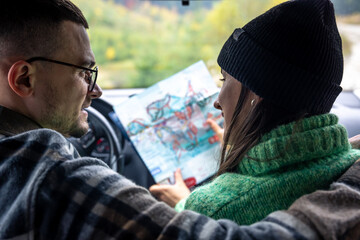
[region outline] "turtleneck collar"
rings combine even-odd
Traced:
[[[338,124],[338,119],[336,115],[332,114],[324,114],[315,116],[280,126],[273,130],[263,136],[257,145],[250,149],[247,155],[240,163],[238,167],[239,173],[247,175],[260,175],[274,171],[286,167],[291,167],[291,165],[311,160],[317,158],[321,158],[335,154],[349,149],[350,145],[348,141],[346,128]]]

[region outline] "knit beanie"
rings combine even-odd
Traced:
[[[276,6],[251,21],[242,28],[236,29],[224,45],[218,57],[218,63],[220,67],[260,97],[269,101],[292,112],[301,111],[319,114],[329,112],[336,98],[342,90],[340,86],[343,73],[343,60],[341,39],[336,24],[333,4],[328,0],[291,0]]]

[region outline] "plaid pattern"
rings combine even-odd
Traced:
[[[11,136],[0,135],[0,239],[226,239],[317,239],[330,233],[329,228],[335,235],[343,230],[351,229],[360,222],[359,206],[360,190],[358,178],[352,178],[360,172],[359,164],[355,164],[349,175],[342,178],[342,182],[334,185],[334,191],[342,190],[341,201],[354,203],[349,206],[342,204],[340,210],[352,212],[351,221],[343,221],[336,224],[339,218],[330,211],[336,204],[325,205],[320,202],[334,195],[306,201],[306,207],[295,203],[289,212],[280,211],[272,214],[262,221],[250,226],[239,226],[228,220],[214,220],[190,211],[178,213],[163,203],[156,201],[147,190],[136,185],[110,169],[102,161],[91,158],[81,158],[71,144],[59,133],[46,129],[38,129]],[[325,211],[331,224],[320,220]],[[359,236],[354,230],[352,233],[356,240]],[[315,212],[313,206],[317,206]],[[320,196],[325,196],[320,192]]]
[[[166,205],[153,199],[146,189],[139,187],[107,167],[102,161],[91,158],[81,158],[69,142],[55,131],[44,129],[30,131],[10,137],[3,137],[0,141],[0,154],[2,158],[0,167],[1,177],[1,196],[0,239],[14,238],[27,239],[191,239],[252,239],[248,233],[249,228],[240,228],[232,222],[225,220],[217,222],[199,214],[187,211],[179,214]]]

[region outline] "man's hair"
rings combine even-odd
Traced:
[[[1,0],[0,28],[0,58],[8,56],[21,56],[25,57],[42,56],[50,56],[61,44],[61,39],[58,39],[59,27],[62,22],[68,20],[79,24],[88,29],[88,24],[80,9],[69,0],[29,0],[25,1],[21,0]]]

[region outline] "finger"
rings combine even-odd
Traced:
[[[156,184],[157,185],[152,185],[149,189],[150,192],[154,194],[161,193],[167,190],[167,186],[166,185],[162,185]]]
[[[360,139],[360,135],[355,135],[357,136],[354,136],[348,140],[355,140]]]
[[[206,121],[210,126],[216,134],[217,134],[223,131],[223,129],[212,119],[207,119]]]
[[[174,174],[175,178],[175,184],[178,183],[184,182],[181,172],[181,169],[179,168],[177,169],[176,170]]]
[[[213,119],[207,119],[206,121],[210,126],[217,136],[218,136],[222,141],[224,133],[224,129],[219,126]]]
[[[353,148],[359,148],[360,146],[360,135],[357,135],[349,139],[349,141]]]

